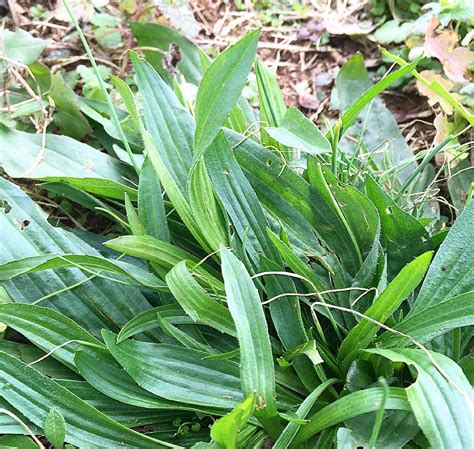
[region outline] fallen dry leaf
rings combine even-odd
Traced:
[[[320,102],[317,97],[311,94],[311,89],[308,81],[302,81],[292,86],[293,88],[298,95],[298,104],[302,107],[309,110],[315,110],[319,107]]]
[[[450,116],[453,112],[453,106],[440,95],[432,89],[427,86],[418,80],[416,84],[418,89],[420,93],[428,98],[428,102],[432,107],[438,103],[444,112]],[[441,75],[428,70],[426,70],[419,73],[424,78],[429,82],[438,81],[447,90],[451,92],[453,87],[453,83],[442,76]],[[459,100],[463,98],[457,94],[453,93],[452,92],[452,96]]]
[[[465,47],[459,46],[455,48],[460,38],[458,34],[449,30],[444,30],[438,33],[437,29],[440,24],[439,20],[433,16],[428,27],[425,40],[425,49],[428,55],[435,57],[442,63],[445,73],[454,82],[465,83],[470,81],[471,75],[468,70],[468,64],[474,60],[474,52]]]

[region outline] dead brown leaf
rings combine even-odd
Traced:
[[[428,102],[432,107],[439,103],[440,106],[445,113],[449,115],[453,114],[453,106],[440,95],[430,88],[418,80],[416,84],[418,89],[420,93],[428,98]],[[428,81],[431,82],[436,80],[437,81],[450,92],[452,92],[453,83],[439,74],[433,72],[428,70],[424,70],[419,74]],[[452,93],[455,98],[460,99],[462,98],[459,95]]]
[[[435,57],[442,63],[445,74],[453,81],[461,83],[466,83],[470,81],[471,76],[468,70],[468,64],[474,60],[474,52],[465,47],[460,46],[455,47],[461,37],[458,34],[449,30],[444,30],[438,33],[437,29],[440,24],[439,20],[433,16],[428,27],[425,40],[425,49],[428,55]]]

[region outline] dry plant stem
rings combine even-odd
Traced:
[[[36,94],[17,71],[17,70],[12,67],[9,70],[14,76],[17,81],[21,84],[32,98],[37,101],[40,107],[41,113],[43,118],[43,122],[40,126],[35,124],[42,137],[41,142],[41,146],[40,151],[37,158],[32,166],[22,177],[29,177],[38,166],[42,163],[44,159],[44,155],[46,147],[46,133],[47,127],[51,120],[50,115],[45,107],[41,94]],[[27,66],[25,66],[29,73],[32,78],[35,79],[33,75]]]
[[[424,352],[443,377],[461,394],[474,413],[474,405],[471,399],[466,394],[449,376],[446,372],[437,362],[432,355],[431,352],[415,339],[409,335],[398,331],[360,312],[340,306],[329,304],[323,301],[311,302],[304,301],[305,304],[309,306],[314,317],[316,315],[315,311],[318,306],[320,307],[329,308],[353,314],[376,325],[377,326],[389,332],[403,337],[411,341],[416,347]],[[291,292],[286,296],[304,297],[308,294],[291,293]],[[319,292],[313,292],[313,295],[319,296]]]
[[[105,96],[109,107],[111,116],[115,127],[118,132],[129,157],[137,174],[139,174],[140,170],[136,162],[132,151],[123,130],[111,99],[104,82],[100,75],[99,70],[91,51],[85,36],[81,29],[77,20],[70,8],[67,1],[63,0],[65,6],[78,33],[87,55],[90,61],[101,89]]]
[[[25,433],[29,435],[38,446],[41,449],[45,449],[45,447],[32,431],[20,418],[10,411],[6,409],[2,408],[0,408],[0,413],[4,414],[8,416],[17,422],[25,431]]]

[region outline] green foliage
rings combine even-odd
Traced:
[[[222,449],[263,447],[269,440],[276,449],[308,447],[470,447],[471,435],[473,361],[470,352],[473,325],[474,259],[469,247],[474,221],[474,202],[459,203],[458,217],[443,230],[440,216],[425,215],[426,208],[412,199],[415,186],[422,186],[432,157],[445,146],[412,154],[390,113],[376,96],[393,83],[414,73],[418,59],[372,85],[360,54],[355,56],[339,71],[334,96],[342,116],[323,131],[296,109],[286,107],[275,76],[260,62],[255,63],[261,124],[241,92],[254,63],[258,32],[251,32],[212,61],[188,40],[162,25],[132,24],[140,45],[166,50],[175,41],[181,46],[180,77],[165,71],[161,53],[149,52],[149,62],[132,53],[137,90],[115,77],[110,85],[101,70],[79,69],[88,87],[77,96],[61,75],[44,71],[43,100],[54,98],[56,116],[43,133],[32,134],[21,119],[0,129],[0,164],[11,180],[29,179],[88,210],[99,207],[111,232],[72,231],[54,223],[24,191],[5,178],[0,181],[0,317],[4,338],[0,343],[0,420],[1,444],[33,448],[38,443],[31,435],[44,435],[54,447],[186,447]],[[185,81],[199,86],[196,102],[183,101],[181,90]],[[106,17],[96,17],[96,28],[116,26]],[[450,136],[445,145],[464,151]]]

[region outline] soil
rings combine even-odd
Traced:
[[[251,5],[259,2],[242,2],[246,6],[243,11],[236,8],[234,2],[218,0],[191,0],[189,4],[200,29],[194,40],[205,49],[216,47],[220,50],[236,40],[249,30],[258,27],[262,29],[258,56],[276,73],[287,104],[298,107],[319,125],[327,118],[333,118],[336,113],[329,108],[330,95],[338,70],[356,52],[363,53],[368,69],[375,72],[383,64],[378,47],[365,36],[351,36],[330,34],[326,41],[322,40],[317,32],[308,38],[302,35],[302,31],[317,28],[328,11],[310,10],[302,14],[287,10],[276,13],[278,24],[262,23],[262,12]],[[35,36],[52,39],[54,43],[44,52],[42,59],[53,72],[63,68],[69,70],[80,64],[87,64],[87,57],[70,23],[60,21],[53,17],[32,21],[29,7],[42,5],[46,13],[55,11],[59,2],[52,0],[9,0],[10,11],[3,20],[5,27],[12,29],[16,25],[28,30]],[[394,115],[411,147],[416,151],[427,147],[432,143],[435,132],[433,124],[434,115],[424,98],[420,97],[412,85],[399,90],[392,90],[381,96]],[[81,24],[98,62],[109,66],[114,74],[123,77],[132,72],[125,52],[136,45],[133,36],[124,21],[120,29],[124,46],[114,50],[102,48],[94,39],[90,22],[82,19]],[[16,180],[39,200],[55,220],[71,227],[83,226],[71,217],[75,216],[75,208],[66,212],[61,206],[44,195],[43,191],[31,183]],[[88,229],[101,232],[109,231],[109,221],[89,211],[84,211]],[[123,18],[116,2],[110,1],[102,10],[112,15]],[[130,19],[135,20],[145,13],[144,1],[137,1],[139,6]],[[152,20],[169,23],[155,7],[152,12]],[[356,4],[354,17],[361,13]]]

